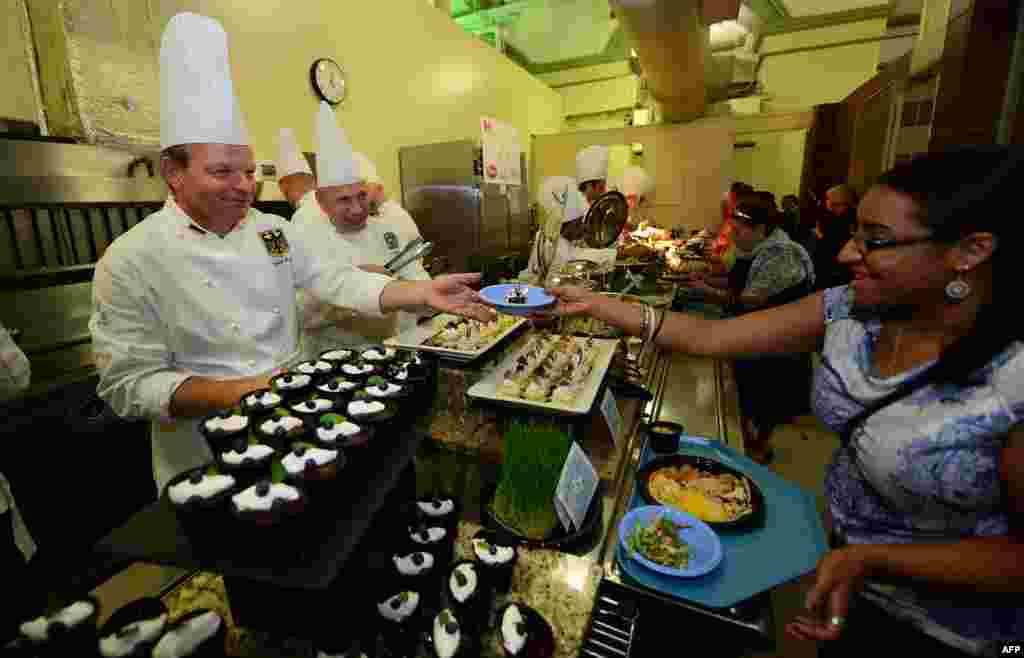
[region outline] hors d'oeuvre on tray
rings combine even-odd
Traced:
[[[302,489],[309,494],[311,501],[315,504],[319,498],[325,495],[346,463],[344,453],[339,450],[323,448],[303,442],[294,443],[291,450],[281,458],[281,465],[286,473],[286,480],[301,485]],[[324,497],[322,502],[330,504],[329,497]]]
[[[392,401],[383,400],[371,398],[360,390],[346,406],[346,413],[355,423],[381,423],[392,419],[397,414],[397,405]]]
[[[396,348],[380,345],[363,346],[359,352],[359,358],[363,361],[368,363],[381,364],[395,360],[398,354]]]
[[[433,495],[419,498],[414,502],[414,514],[421,525],[428,525],[443,526],[450,532],[455,532],[459,519],[459,505],[454,497],[443,493],[438,493]]]
[[[96,622],[99,612],[99,602],[91,597],[84,597],[48,615],[43,615],[19,624],[19,649],[16,653],[24,655],[58,656],[94,655],[96,650]]]
[[[317,394],[321,396],[332,397],[335,401],[339,401],[345,397],[349,396],[364,385],[361,381],[351,380],[342,374],[330,378],[320,384],[316,388]]]
[[[472,545],[474,556],[483,569],[488,581],[494,588],[497,593],[505,594],[510,590],[513,573],[518,557],[518,552],[515,546],[502,544],[496,537],[485,531],[479,531],[472,540]]]
[[[484,581],[483,574],[478,564],[469,560],[459,560],[452,565],[443,584],[443,605],[453,610],[458,618],[473,632],[481,633],[484,629],[491,606],[491,590]]]
[[[376,604],[378,635],[385,648],[395,656],[413,656],[418,643],[420,622],[423,612],[421,597],[417,591],[401,589],[389,592],[378,600]]]
[[[437,658],[466,658],[477,655],[479,644],[476,637],[462,627],[462,623],[451,608],[443,608],[433,619],[428,632],[428,643],[433,656]]]
[[[254,430],[256,438],[280,451],[288,450],[292,443],[304,439],[310,431],[302,418],[291,414],[283,408],[277,410],[270,416],[262,419],[256,423]]]
[[[171,479],[165,487],[166,496],[173,508],[183,530],[195,547],[212,543],[221,531],[226,515],[229,499],[238,489],[238,482],[234,476],[220,470],[216,463],[211,462],[202,466],[184,471]]]
[[[407,398],[412,392],[412,387],[408,385],[391,382],[380,376],[375,376],[368,379],[364,391],[367,398],[382,400]]]
[[[338,374],[351,381],[365,382],[368,378],[378,374],[382,371],[383,364],[378,364],[366,362],[354,362],[343,364],[339,369]]]
[[[352,348],[344,347],[340,347],[333,349],[322,352],[317,359],[329,362],[334,366],[336,371],[342,364],[347,363],[357,358],[357,354]]]
[[[188,613],[169,626],[153,648],[152,658],[222,658],[225,654],[226,624],[218,612],[207,609],[200,609]]]
[[[271,389],[283,397],[287,401],[305,398],[314,389],[314,378],[310,375],[294,372],[287,372],[271,378],[270,383]]]
[[[283,523],[298,518],[305,510],[307,503],[307,496],[299,486],[282,481],[263,480],[232,495],[230,501],[231,511],[236,518],[244,523],[263,528],[281,525]]]
[[[290,413],[303,419],[308,425],[312,425],[319,416],[325,413],[332,411],[335,407],[335,403],[334,399],[323,396],[314,396],[308,399],[291,401],[287,407]]]
[[[265,477],[269,476],[271,463],[274,457],[274,449],[271,445],[262,443],[254,437],[238,437],[226,448],[214,454],[221,472],[235,477],[239,487],[246,487]]]
[[[258,418],[269,415],[282,405],[284,400],[283,397],[269,388],[253,391],[241,398],[240,405],[243,413],[253,418]]]
[[[372,425],[359,424],[341,414],[333,413],[322,414],[317,420],[311,439],[319,446],[324,448],[339,449],[357,448],[366,445],[374,433]]]
[[[551,658],[555,651],[555,642],[552,628],[544,618],[531,607],[513,601],[499,609],[497,619],[500,641],[506,658]]]
[[[333,363],[329,361],[321,359],[315,359],[301,362],[290,368],[292,372],[311,376],[315,384],[329,377],[335,372],[337,366]]]
[[[454,552],[455,533],[442,525],[422,525],[408,528],[409,546],[411,551],[425,551],[433,553],[437,561],[444,565],[451,562]]]
[[[206,416],[199,424],[199,431],[206,440],[212,451],[216,452],[220,448],[230,444],[235,438],[247,435],[249,431],[251,421],[250,417],[234,409],[229,409]]]
[[[98,654],[103,658],[148,658],[151,654],[151,650],[162,635],[168,623],[168,610],[159,598],[147,597],[130,602],[118,609],[104,624],[98,634]]]

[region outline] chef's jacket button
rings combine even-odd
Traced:
[[[207,279],[205,283],[206,283],[207,286],[211,288],[214,287],[214,283],[213,283],[212,279]]]
[[[275,307],[272,309],[274,314],[280,314],[281,312],[280,307]]]
[[[257,362],[256,360],[249,360],[248,363],[249,367],[253,368],[254,367],[256,366]]]
[[[232,325],[232,329],[237,333],[239,333],[241,329],[240,324],[238,323],[233,323]]]

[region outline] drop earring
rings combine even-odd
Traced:
[[[958,270],[956,278],[949,282],[945,288],[945,296],[950,303],[959,303],[966,299],[971,293],[971,287],[967,280],[963,277],[967,269]]]

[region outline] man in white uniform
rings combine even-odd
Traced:
[[[289,128],[281,128],[278,136],[279,158],[277,164],[278,184],[282,194],[292,207],[296,207],[311,200],[316,186],[314,178],[309,164],[298,146],[293,130]]]
[[[428,282],[401,282],[327,261],[297,237],[284,219],[253,210],[255,161],[230,76],[226,33],[217,21],[187,12],[171,18],[161,42],[161,172],[172,193],[163,208],[116,239],[95,267],[91,328],[100,376],[97,392],[120,416],[153,418],[153,463],[155,480],[160,489],[175,475],[213,457],[197,430],[197,418],[234,405],[245,393],[268,386],[271,373],[294,360],[298,350],[298,320],[294,302],[296,288],[313,289],[319,297],[372,314],[425,306],[485,318],[476,293],[468,287],[479,275],[455,275]]]
[[[408,242],[417,238],[421,237],[418,227],[409,213],[398,203],[387,198],[387,194],[373,162],[362,153],[356,151],[355,155],[359,169],[363,176],[369,198],[370,218],[378,218],[383,222],[389,225],[396,232],[403,247]]]
[[[576,180],[579,191],[583,193],[588,203],[592,204],[607,191],[607,183],[609,160],[609,147],[593,145],[580,150],[576,157]]]
[[[407,245],[395,228],[381,217],[371,217],[368,181],[378,179],[371,162],[364,155],[353,152],[330,107],[322,101],[316,119],[318,178],[314,200],[300,206],[292,218],[292,224],[305,243],[318,245],[332,260],[343,259],[366,271],[384,273],[383,266]],[[303,350],[308,358],[337,346],[380,341],[415,325],[418,316],[411,313],[399,312],[381,317],[368,315],[327,303],[314,293],[302,291],[298,294],[303,330]],[[399,277],[411,280],[431,280],[421,263],[417,261],[403,268]]]
[[[583,237],[583,220],[589,207],[584,197],[569,182],[560,196],[562,221],[557,239],[545,238],[543,226],[536,234],[527,269],[520,273],[519,278],[537,285],[544,285],[541,252],[547,244],[543,261],[548,263],[547,276],[555,273],[571,260],[587,260],[595,262],[607,268],[613,266],[616,255],[616,249],[592,249],[574,245]],[[552,191],[550,179],[542,183],[540,204],[545,204],[547,195]]]

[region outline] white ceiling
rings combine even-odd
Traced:
[[[790,15],[797,18],[842,12],[887,4],[886,0],[781,0]]]

